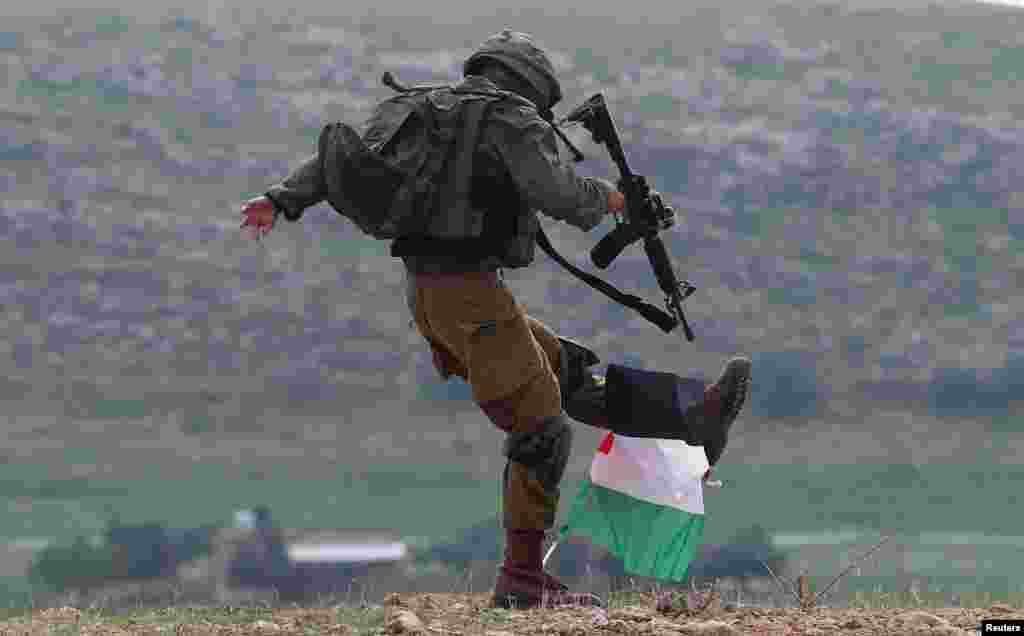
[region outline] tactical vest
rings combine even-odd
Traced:
[[[319,141],[328,203],[367,234],[380,239],[393,239],[392,256],[458,256],[459,261],[472,264],[501,251],[501,243],[512,239],[507,230],[499,232],[485,218],[488,214],[516,218],[515,212],[493,210],[473,194],[474,156],[487,110],[498,101],[523,99],[505,91],[475,90],[451,86],[412,90],[379,103],[359,134],[347,124],[335,123],[326,126]]]

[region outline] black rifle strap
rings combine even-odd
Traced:
[[[624,293],[605,281],[595,276],[577,268],[563,258],[552,246],[542,228],[538,227],[536,241],[543,251],[560,265],[585,283],[619,303],[635,310],[666,333],[670,333],[677,325],[677,320],[668,313],[636,296]]]

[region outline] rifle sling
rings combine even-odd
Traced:
[[[624,293],[605,281],[574,266],[557,253],[549,241],[543,229],[539,227],[537,233],[536,242],[545,253],[573,275],[595,289],[619,303],[635,310],[666,333],[670,333],[678,324],[677,320],[668,313],[636,296]]]

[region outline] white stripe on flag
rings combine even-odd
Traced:
[[[703,448],[687,445],[683,441],[634,438],[614,435],[609,453],[597,452],[591,466],[590,479],[594,484],[611,489],[640,500],[685,511],[694,514],[704,514],[702,478],[709,467]]]

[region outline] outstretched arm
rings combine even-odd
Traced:
[[[246,217],[241,227],[244,238],[258,238],[269,233],[274,226],[278,216],[283,214],[287,220],[294,222],[300,219],[305,209],[322,201],[325,196],[322,185],[321,164],[318,154],[314,154],[303,162],[297,169],[282,182],[271,187],[264,195],[245,202],[242,207],[242,214]]]
[[[264,195],[273,202],[275,208],[290,221],[298,221],[305,209],[319,203],[325,199],[324,180],[322,173],[322,163],[317,153],[308,158],[290,175],[282,183],[272,186]]]

